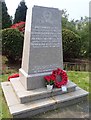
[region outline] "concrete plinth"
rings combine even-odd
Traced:
[[[51,73],[52,72],[38,73],[28,75],[22,68],[20,70],[19,68],[20,81],[25,88],[26,90],[30,90],[37,89],[43,87],[45,87],[45,83],[44,76],[46,75],[50,75]]]
[[[21,102],[19,103],[25,103],[30,102],[41,99],[48,98],[52,96],[60,95],[75,91],[76,87],[76,84],[72,83],[74,82],[69,81],[67,85],[67,91],[65,92],[63,92],[61,88],[53,88],[53,90],[52,91],[48,91],[46,87],[38,88],[40,89],[28,90],[29,91],[25,90],[25,89],[21,83],[19,79],[20,78],[12,78],[14,79],[10,79],[11,84],[19,101]]]
[[[15,91],[14,88],[11,83],[12,82],[4,82],[0,84],[2,85],[2,87],[6,100],[7,103],[11,114],[12,114],[14,118],[26,118],[31,117],[40,113],[45,112],[51,110],[53,110],[57,108],[67,106],[78,103],[79,102],[87,99],[88,94],[89,93],[84,90],[78,87],[76,87],[75,91],[63,94],[57,94],[53,96],[50,96],[46,98],[45,97],[43,98],[40,97],[39,99],[35,99],[35,100],[29,102],[28,100],[27,103],[20,103],[19,98],[17,98],[16,94],[17,92],[18,94],[18,89],[19,91],[24,92],[21,90],[23,89],[21,86],[20,90],[19,90],[18,85],[15,93]],[[35,95],[35,97],[38,93],[37,89],[35,92],[30,95],[36,94]],[[29,98],[30,97],[25,95],[26,99],[29,99]],[[42,92],[42,90],[39,95],[40,96]],[[25,101],[25,98],[23,98],[24,99]],[[24,95],[23,93],[22,95]],[[30,98],[31,100],[31,97]]]

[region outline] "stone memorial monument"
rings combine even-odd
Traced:
[[[41,88],[39,87],[44,87],[44,82],[43,77],[46,75],[51,73],[51,71],[56,69],[57,68],[62,68],[63,70],[63,64],[62,45],[62,35],[61,30],[62,32],[61,23],[61,11],[55,8],[56,9],[52,8],[42,7],[34,6],[32,9],[32,14],[30,13],[27,14],[27,16],[25,32],[24,47],[23,51],[22,68],[19,70],[20,74],[20,80],[21,82],[27,90],[32,89]]]
[[[67,89],[64,93],[61,88],[53,88],[53,90],[49,92],[45,86],[44,76],[49,75],[57,68],[59,68],[63,69],[63,62],[62,39],[61,16],[61,12],[59,9],[55,8],[46,7],[38,6],[32,6],[27,12],[26,22],[24,40],[22,63],[21,67],[19,70],[19,77],[15,78],[11,78],[10,81],[4,82],[1,83],[1,84],[5,97],[7,103],[10,111],[13,117],[17,118],[21,118],[30,117],[37,114],[58,108],[58,107],[62,107],[76,103],[87,99],[88,92],[87,92],[79,87],[74,83],[69,80],[70,81],[66,84]]]

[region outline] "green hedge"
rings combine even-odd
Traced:
[[[63,47],[63,55],[64,61],[69,61],[73,59],[81,57],[80,56],[81,42],[81,41],[79,36],[73,32],[67,29],[63,29],[62,31],[62,35]]]
[[[18,30],[16,29],[9,28],[7,29],[2,30],[2,54],[5,55],[6,55],[6,56],[9,60],[11,62],[19,61],[21,57],[23,48],[23,43],[24,37],[22,33]]]

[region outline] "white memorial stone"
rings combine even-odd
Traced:
[[[40,73],[48,73],[48,75],[51,74],[52,70],[56,70],[54,69],[59,68],[63,69],[63,64],[62,45],[62,36],[61,29],[62,31],[61,24],[61,12],[59,9],[55,8],[42,7],[38,6],[33,6],[27,13],[25,30],[24,45],[23,52],[22,65],[20,71],[19,69],[20,76],[20,80],[23,85],[27,90],[32,89],[36,89],[45,86],[44,75]],[[31,78],[32,74],[39,74],[39,76],[37,77],[32,77]]]

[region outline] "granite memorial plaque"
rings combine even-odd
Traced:
[[[19,69],[20,76],[20,80],[21,82],[27,90],[32,89],[40,88],[45,86],[45,82],[43,78],[46,75],[51,74],[52,70],[54,70],[57,68],[62,68],[63,70],[63,64],[62,45],[62,39],[61,16],[61,12],[59,9],[55,8],[43,7],[39,6],[35,6],[29,10],[28,9],[26,20],[25,34],[24,41],[23,55],[22,62],[22,66],[20,70]]]

